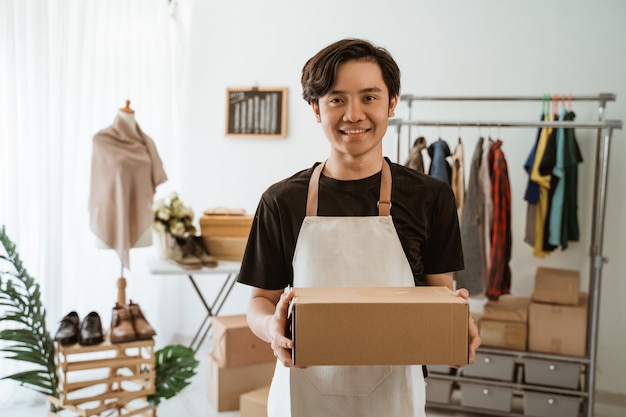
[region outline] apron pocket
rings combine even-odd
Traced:
[[[315,366],[303,369],[292,368],[292,383],[294,379],[303,379],[309,382],[315,389],[319,395],[354,396],[367,396],[374,392],[392,373],[392,366]]]

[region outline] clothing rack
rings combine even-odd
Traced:
[[[614,93],[601,93],[597,95],[553,96],[557,100],[598,102],[598,121],[567,122],[527,121],[490,121],[412,120],[412,104],[417,101],[447,101],[480,102],[495,101],[504,102],[527,101],[543,101],[554,98],[550,96],[430,96],[400,95],[400,102],[406,102],[408,107],[407,119],[389,119],[389,126],[397,126],[397,137],[398,163],[400,159],[400,145],[402,138],[402,126],[409,126],[409,140],[411,126],[458,127],[537,128],[549,127],[556,128],[597,129],[596,157],[594,187],[594,194],[590,259],[587,349],[586,394],[586,417],[593,417],[594,409],[599,307],[603,264],[609,261],[603,254],[603,246],[610,143],[614,130],[623,128],[622,120],[604,120],[604,114],[607,102],[617,100]]]

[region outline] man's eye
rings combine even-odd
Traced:
[[[365,99],[365,101],[372,101],[376,100],[376,97],[374,96],[366,96]]]
[[[332,98],[328,101],[333,104],[341,103],[343,101],[339,98]]]

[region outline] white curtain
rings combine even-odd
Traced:
[[[75,310],[82,317],[92,311],[100,311],[105,327],[116,298],[116,281],[123,271],[114,251],[97,249],[89,225],[88,201],[91,157],[91,139],[96,132],[112,123],[119,109],[129,98],[137,121],[145,132],[154,139],[170,180],[156,192],[165,194],[176,185],[171,179],[176,177],[175,129],[176,89],[182,50],[181,28],[176,0],[0,0],[0,222],[14,242],[28,272],[40,283],[47,314],[48,329],[53,336],[59,321],[69,311]],[[0,381],[0,405],[14,400],[24,392],[12,381]],[[137,275],[143,266],[142,260],[152,248],[131,250],[131,266],[126,275]],[[4,359],[0,354],[0,377],[18,370],[20,364]],[[133,289],[137,292],[145,283],[139,282]]]

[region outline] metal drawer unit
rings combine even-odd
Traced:
[[[427,407],[459,411],[481,415],[521,417],[583,417],[588,394],[584,388],[583,377],[587,369],[588,359],[546,354],[480,347],[474,364],[461,369],[448,368],[442,367],[433,369],[426,381],[432,385],[426,392]],[[450,395],[445,389],[451,385]]]
[[[503,387],[503,388],[495,386],[468,382],[460,382],[461,402],[462,406],[506,412],[510,412],[512,408],[513,392],[513,388]]]
[[[580,397],[575,397],[556,394],[548,394],[536,392],[525,392],[523,396],[524,411],[524,415],[530,417],[578,417],[579,415],[582,401]]]
[[[581,385],[581,378],[584,373],[584,368],[581,364],[564,362],[564,361],[529,358],[523,358],[524,370],[524,380],[526,384],[542,385],[549,386],[572,389],[578,389]]]
[[[461,369],[462,375],[466,377],[481,378],[513,382],[515,377],[515,370],[516,366],[515,361],[515,357],[510,355],[505,355],[488,352],[477,352],[475,361],[473,365]]]

